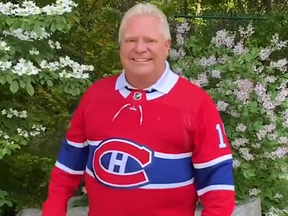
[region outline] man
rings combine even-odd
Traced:
[[[123,18],[119,32],[120,54],[124,70],[120,75],[113,76],[96,81],[85,93],[71,121],[71,126],[62,145],[58,159],[52,173],[49,189],[49,196],[43,207],[43,216],[65,216],[67,202],[80,182],[84,178],[89,201],[89,216],[194,216],[196,204],[199,198],[203,206],[202,216],[230,216],[235,206],[231,151],[224,130],[223,124],[212,100],[203,90],[172,72],[166,59],[170,48],[171,37],[166,17],[161,11],[151,4],[137,4],[127,12]]]

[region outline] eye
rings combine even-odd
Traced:
[[[134,39],[127,39],[126,42],[136,42],[136,40]]]

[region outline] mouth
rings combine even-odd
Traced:
[[[139,63],[145,62],[143,63],[148,62],[153,59],[147,58],[133,58],[131,59],[135,62],[141,62]]]

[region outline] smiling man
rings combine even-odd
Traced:
[[[43,206],[43,216],[65,216],[67,202],[84,177],[89,203],[89,216],[193,216],[199,198],[203,207],[202,216],[231,216],[235,205],[235,198],[233,178],[231,149],[225,133],[223,124],[219,114],[212,100],[205,91],[173,73],[166,59],[170,48],[171,39],[169,27],[166,17],[158,8],[150,4],[137,4],[128,11],[123,18],[119,31],[120,57],[124,69],[119,75],[97,80],[85,93],[71,121],[71,127],[67,133],[51,176],[48,199]]]
[[[143,7],[139,6],[128,11],[123,19],[119,32],[120,54],[121,61],[124,68],[126,78],[128,82],[135,86],[135,88],[142,89],[149,87],[157,82],[163,74],[166,68],[165,61],[169,53],[171,39],[170,38],[169,27],[163,17],[161,21],[159,15],[150,15],[147,11],[145,14],[145,10],[141,11]]]

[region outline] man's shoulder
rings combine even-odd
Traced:
[[[179,79],[178,86],[181,92],[187,96],[191,96],[190,98],[194,100],[194,102],[196,98],[197,99],[201,101],[208,96],[209,97],[208,93],[205,90],[195,83],[191,81],[186,78],[180,76]]]
[[[93,92],[101,90],[101,91],[114,90],[117,79],[119,75],[119,74],[115,75],[114,75],[102,78],[95,81],[93,83],[86,91],[87,92]]]
[[[119,74],[115,75],[114,75],[102,78],[95,81],[92,84],[84,93],[82,97],[82,100],[89,101],[93,100],[98,97],[102,94],[106,94],[107,95],[109,93],[114,92],[115,88],[116,81],[119,75]]]
[[[118,75],[113,75],[102,78],[95,81],[91,86],[91,88],[110,88],[112,86],[114,88],[115,88],[115,84],[117,79],[120,74],[116,74]]]
[[[211,106],[212,102],[215,106],[215,104],[212,98],[207,91],[198,85],[183,77],[179,77],[179,79],[177,83],[177,87],[175,88],[175,92],[177,96],[177,106],[180,106],[182,110],[189,111],[187,112],[197,113],[201,108],[202,107],[207,105]]]

